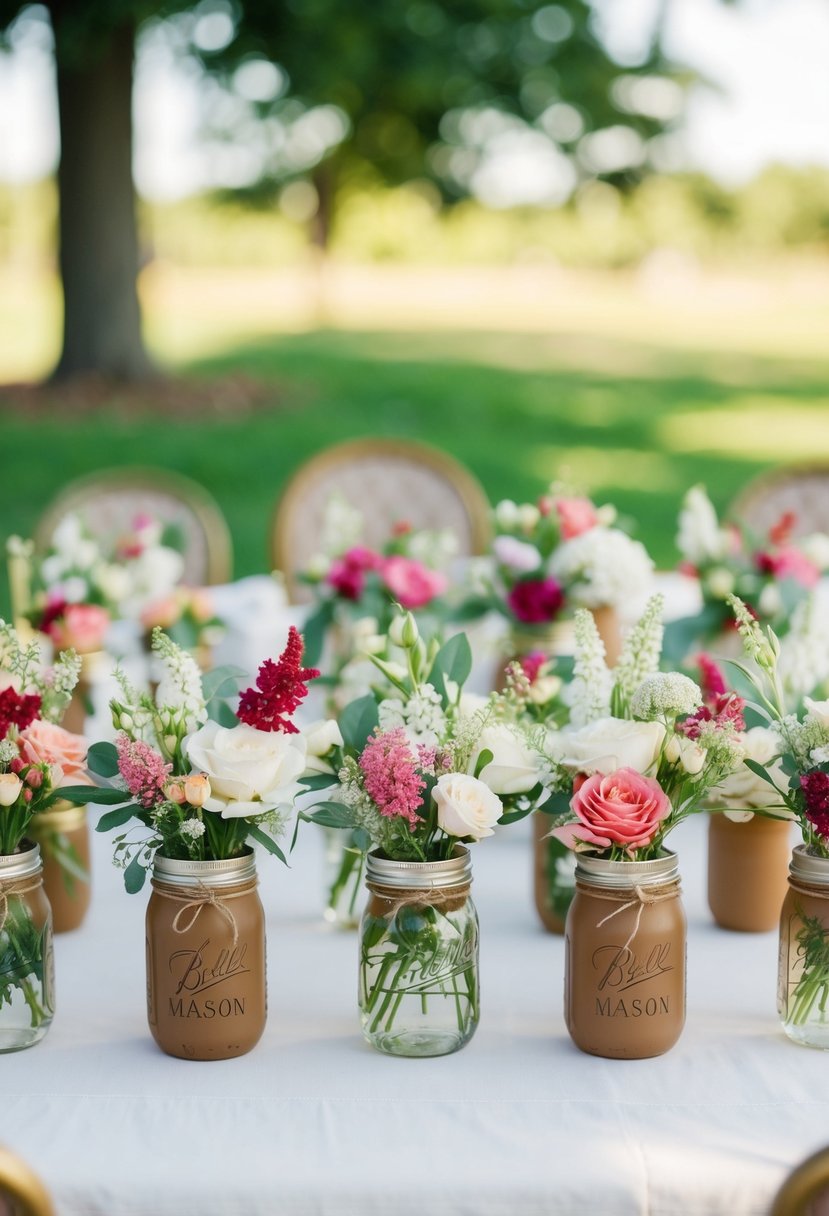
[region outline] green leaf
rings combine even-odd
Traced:
[[[238,725],[239,721],[235,713],[225,701],[217,699],[213,699],[208,706],[208,715],[211,720],[218,722],[219,725],[230,729]]]
[[[476,762],[474,775],[478,779],[483,769],[493,760],[494,756],[491,750],[484,748],[480,753]]]
[[[239,692],[241,682],[249,678],[249,674],[246,670],[236,666],[224,665],[207,672],[202,679],[202,686],[204,701],[208,702],[216,698],[232,696]]]
[[[752,772],[774,788],[777,789],[776,784],[767,771],[759,762],[749,758],[745,758],[744,763]]]
[[[134,857],[127,866],[124,872],[124,883],[126,891],[130,894],[136,893],[142,889],[144,885],[147,871],[140,863],[138,857]]]
[[[133,803],[105,813],[100,818],[94,829],[98,832],[106,832],[123,825],[131,819],[140,809],[137,804]]]
[[[447,679],[462,687],[468,678],[472,668],[472,654],[466,634],[461,633],[450,638],[441,648],[435,658],[428,680],[440,693],[445,708],[448,703]]]
[[[303,785],[307,791],[311,791],[329,788],[338,783],[338,779],[335,773],[326,774],[322,773],[307,775],[299,779],[299,784]]]
[[[373,696],[367,695],[348,704],[343,711],[338,722],[345,746],[358,752],[362,751],[368,738],[378,724],[378,712],[377,705]]]
[[[506,812],[496,821],[500,825],[505,826],[519,821],[531,814],[534,808],[531,806],[523,809]]]
[[[306,620],[302,629],[302,634],[304,642],[303,665],[311,667],[317,667],[321,657],[326,633],[333,619],[334,607],[334,600],[325,600]]]
[[[325,802],[317,805],[312,811],[303,813],[307,819],[320,825],[338,829],[352,829],[355,825],[352,809],[336,802]]]
[[[279,858],[284,864],[288,865],[287,860],[282,850],[270,836],[254,824],[248,824],[248,831],[249,835],[268,851]]]
[[[125,802],[130,796],[124,791],[111,788],[102,788],[91,786],[82,785],[76,786],[59,787],[60,797],[75,804],[119,805]]]
[[[89,749],[87,755],[87,765],[90,771],[107,779],[115,776],[119,773],[117,751],[113,744],[108,742],[100,742],[92,745]]]

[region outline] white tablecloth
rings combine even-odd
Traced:
[[[95,836],[95,899],[85,927],[56,941],[58,1011],[47,1039],[33,1049],[0,1058],[0,1139],[25,1157],[51,1187],[61,1216],[542,1216],[576,1212],[600,1216],[766,1213],[776,1186],[797,1161],[829,1140],[825,1055],[790,1044],[775,1017],[776,935],[730,934],[712,927],[704,901],[704,822],[695,819],[673,835],[681,858],[689,923],[687,1026],[677,1046],[664,1057],[632,1063],[583,1056],[569,1041],[562,1017],[563,941],[541,932],[530,903],[528,825],[517,825],[474,849],[475,892],[482,928],[482,1021],[470,1045],[454,1056],[425,1060],[395,1059],[374,1052],[360,1037],[356,1006],[355,935],[325,928],[320,915],[322,844],[319,831],[307,825],[289,871],[269,857],[259,863],[268,927],[269,1020],[264,1038],[253,1053],[233,1061],[202,1063],[170,1059],[157,1049],[146,1028],[143,923],[146,895],[128,897],[111,862],[111,840]]]

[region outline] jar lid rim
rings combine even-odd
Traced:
[[[247,845],[242,855],[233,858],[218,860],[209,859],[205,860],[176,859],[170,858],[157,850],[153,860],[153,879],[170,885],[193,886],[203,885],[230,886],[247,880],[256,874],[256,860],[254,850]]]
[[[41,859],[40,848],[38,844],[28,839],[23,839],[20,844],[18,853],[0,855],[0,883],[12,881],[35,874],[41,869]]]
[[[679,880],[678,855],[670,850],[664,850],[661,856],[642,861],[618,861],[584,853],[576,854],[576,877],[597,886],[621,888],[643,885],[664,885]]]
[[[789,867],[789,871],[791,876],[818,886],[829,886],[829,859],[810,852],[807,844],[799,844],[793,849]]]
[[[367,856],[366,869],[366,880],[387,887],[422,889],[430,889],[469,884],[472,880],[471,857],[468,847],[457,844],[452,857],[439,861],[405,861],[387,858],[377,850],[370,851]]]

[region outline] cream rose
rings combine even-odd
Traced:
[[[262,731],[242,723],[232,728],[225,728],[209,720],[205,725],[185,739],[184,749],[192,765],[210,780],[211,794],[204,804],[205,809],[227,818],[257,816],[282,806],[290,806],[302,787],[297,783],[306,768],[306,741],[304,735]]]
[[[503,805],[495,793],[482,781],[467,774],[449,773],[440,777],[433,791],[433,797],[437,807],[437,817],[440,828],[449,835],[463,838],[468,837],[477,840],[493,835],[493,826],[503,814]]]
[[[715,807],[722,807],[727,817],[736,822],[742,822],[753,818],[753,808],[764,808],[776,802],[775,795],[769,784],[742,763],[737,769],[709,794],[708,802]],[[766,767],[772,779],[781,790],[787,789],[788,780],[777,757],[780,747],[780,738],[775,732],[765,727],[758,726],[749,729],[740,737],[745,750],[745,758],[750,759]],[[781,808],[780,818],[790,818],[791,814]]]
[[[343,740],[338,724],[334,719],[321,719],[315,721],[303,729],[302,733],[305,739],[306,747],[306,762],[305,775],[320,773],[328,774],[334,772],[331,764],[323,758],[336,746],[342,746]]]
[[[27,763],[48,763],[52,769],[52,782],[54,786],[90,783],[86,772],[87,740],[45,720],[37,719],[20,734],[21,754]]]
[[[675,735],[669,740],[665,750],[665,754],[668,761],[675,764],[679,763],[688,775],[695,776],[701,772],[705,764],[706,756],[706,750],[691,739]]]
[[[608,774],[620,768],[630,768],[642,774],[654,767],[665,737],[665,726],[658,722],[642,722],[609,717],[596,720],[577,730],[563,730],[551,738],[551,748],[554,759],[567,766],[588,775],[598,772]]]
[[[480,780],[496,794],[507,795],[527,792],[539,782],[539,757],[519,732],[502,723],[486,725],[481,733],[469,763],[469,772],[474,773],[481,753],[489,750],[492,754],[492,760],[485,765],[479,774]]]

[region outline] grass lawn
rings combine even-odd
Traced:
[[[179,470],[208,486],[225,512],[234,538],[237,576],[268,569],[267,537],[269,514],[287,476],[309,455],[329,443],[362,435],[406,437],[438,445],[468,464],[492,497],[534,498],[552,478],[565,477],[637,521],[638,533],[661,566],[671,566],[677,509],[685,488],[701,480],[722,508],[751,476],[780,461],[829,459],[829,355],[813,317],[814,338],[760,342],[743,316],[732,318],[733,341],[729,341],[728,310],[704,332],[660,323],[658,306],[651,306],[634,324],[587,311],[577,325],[522,326],[505,310],[505,330],[465,325],[435,328],[319,329],[296,333],[256,333],[245,341],[234,332],[214,356],[164,348],[163,311],[150,317],[155,347],[172,367],[196,378],[231,377],[241,372],[263,384],[260,402],[242,413],[166,416],[105,404],[75,413],[45,408],[29,414],[0,400],[3,437],[0,488],[0,533],[30,533],[43,505],[63,483],[97,468],[125,463],[154,464]]]

